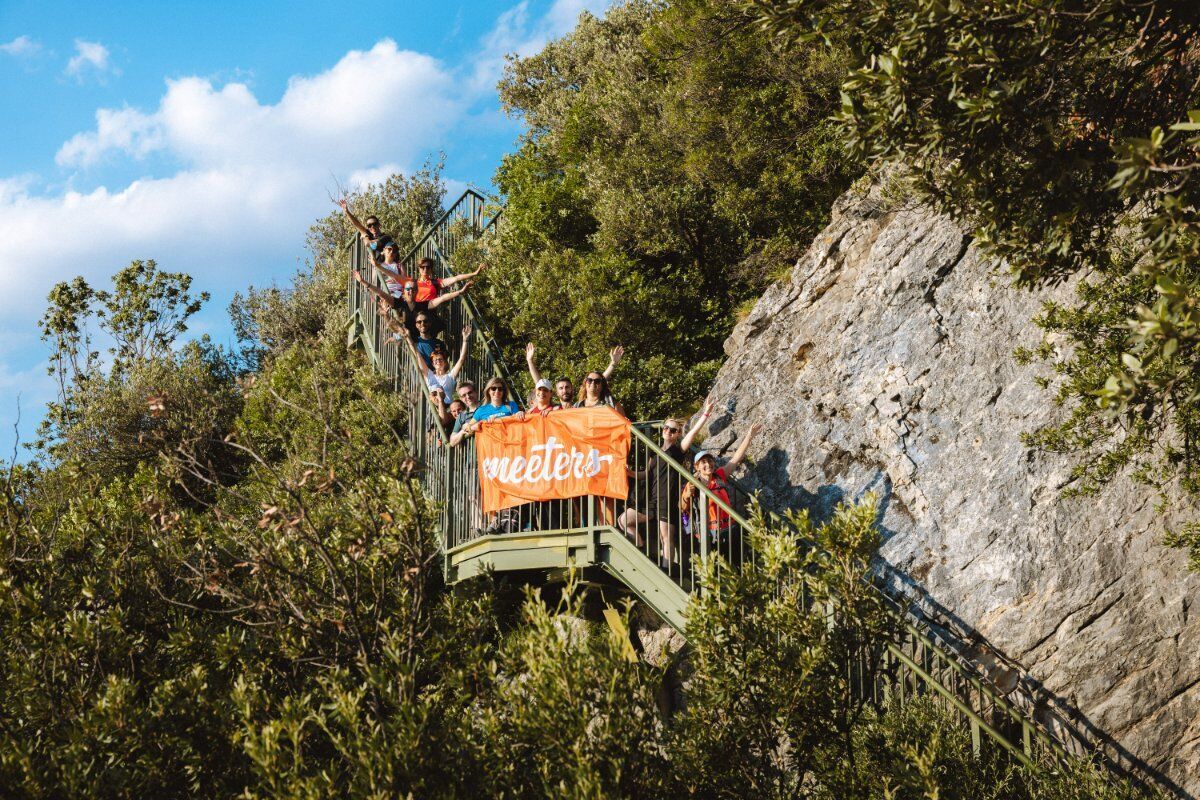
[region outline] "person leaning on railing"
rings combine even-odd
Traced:
[[[699,500],[699,493],[695,485],[689,482],[684,487],[680,497],[679,507],[684,519],[684,524],[697,539],[703,535],[709,536],[710,543],[735,566],[740,562],[741,548],[741,531],[724,508],[712,500],[707,500],[707,531],[699,530],[700,513],[693,503]],[[732,508],[732,503],[728,489],[728,476],[743,462],[752,439],[761,429],[762,425],[754,424],[747,431],[739,443],[732,457],[724,466],[718,467],[714,453],[702,450],[693,458],[694,474],[701,484],[726,505]]]
[[[439,386],[427,386],[430,399],[432,412],[439,422],[444,431],[449,431],[454,422],[454,418],[447,402],[447,397],[444,389]]]
[[[373,214],[367,217],[365,223],[359,221],[355,215],[349,210],[347,200],[343,198],[337,202],[352,224],[359,232],[370,251],[378,251],[380,247],[393,240],[390,235],[382,232],[378,218]]]
[[[381,262],[372,251],[367,251],[368,258],[375,271],[382,275],[389,293],[396,300],[401,299],[402,287],[411,279],[405,272],[399,257],[399,246],[390,241],[381,246]]]
[[[416,290],[414,300],[418,308],[430,308],[432,303],[443,295],[445,288],[463,281],[468,282],[454,297],[467,289],[476,277],[486,269],[486,264],[480,264],[476,271],[455,275],[442,279],[433,276],[434,260],[424,256],[418,262],[417,267]]]
[[[670,574],[675,567],[675,533],[680,528],[681,514],[678,500],[681,479],[673,467],[671,461],[683,469],[688,458],[687,453],[695,437],[711,417],[713,402],[706,399],[702,410],[689,430],[684,434],[682,421],[674,418],[665,419],[661,429],[662,447],[667,459],[655,453],[649,455],[643,469],[632,474],[634,478],[645,481],[644,491],[632,491],[633,502],[618,519],[618,528],[641,548],[643,541],[640,524],[657,521],[660,554],[659,567]]]
[[[575,388],[569,377],[559,376],[555,381],[555,386],[558,404],[564,407],[570,407],[576,405]],[[526,348],[526,359],[529,373],[535,385],[543,379],[536,365],[535,359],[536,351],[536,345],[530,341]],[[625,353],[623,346],[617,345],[610,352],[610,362],[602,374],[606,381],[610,380],[617,365]]]
[[[467,380],[458,384],[456,391],[459,400],[464,404],[465,410],[457,416],[449,441],[449,446],[454,447],[459,445],[473,434],[473,426],[469,426],[475,411],[478,407],[478,396],[475,384]]]

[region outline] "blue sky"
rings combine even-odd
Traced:
[[[134,258],[156,258],[161,268],[188,272],[213,299],[192,330],[230,341],[225,309],[232,293],[247,286],[286,282],[303,258],[303,234],[311,220],[328,211],[335,180],[351,186],[417,168],[428,156],[444,151],[451,194],[471,184],[487,189],[500,157],[512,148],[520,126],[501,115],[495,90],[506,53],[528,54],[570,29],[582,11],[601,12],[609,0],[529,0],[511,3],[410,1],[402,3],[257,2],[247,4],[192,2],[47,3],[0,0],[0,119],[4,119],[0,164],[0,460],[12,453],[19,396],[21,440],[28,441],[53,391],[36,325],[52,284],[82,274],[96,286]]]

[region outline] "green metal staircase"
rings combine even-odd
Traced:
[[[414,456],[428,466],[423,473],[424,489],[440,506],[443,565],[448,582],[464,581],[486,570],[524,575],[533,582],[550,580],[570,567],[621,586],[680,632],[686,632],[687,609],[693,594],[703,589],[692,583],[685,570],[671,577],[657,566],[653,530],[640,530],[636,543],[615,527],[625,504],[602,498],[581,498],[548,508],[523,507],[504,530],[488,530],[480,507],[473,437],[456,447],[448,447],[448,437],[434,415],[423,376],[406,345],[391,338],[373,297],[352,278],[348,282],[348,339],[363,350],[409,404],[408,433]],[[894,597],[877,585],[894,623],[892,636],[879,649],[883,663],[847,666],[854,674],[874,676],[858,688],[876,701],[919,694],[937,699],[961,720],[977,752],[985,746],[1001,747],[1026,766],[1081,751],[1078,739],[1057,734],[1039,721],[1039,709],[1009,700],[941,630],[913,612],[905,598]],[[410,268],[420,256],[433,258],[444,275],[465,271],[474,265],[452,263],[461,243],[494,233],[501,215],[478,194],[468,189],[418,243],[406,260]],[[509,382],[510,396],[519,400],[495,341],[468,294],[444,313],[448,336],[470,321],[477,333],[459,381],[470,380],[480,387],[495,375]],[[703,559],[718,551],[730,561],[748,557],[744,543],[709,544],[709,536],[689,537],[679,532],[674,543],[681,562]],[[708,493],[686,469],[675,466],[671,479],[677,488],[692,482],[704,499],[697,506],[699,530],[706,530],[710,503],[728,513],[735,526],[750,527],[737,508]],[[653,439],[655,423],[634,423],[629,466],[637,473],[654,457],[667,458]],[[349,247],[349,262],[364,276],[371,274],[362,245],[357,240]],[[635,481],[629,503],[635,506],[649,497],[637,498],[640,483]]]

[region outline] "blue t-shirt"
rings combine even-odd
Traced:
[[[514,414],[518,412],[519,408],[514,401],[510,401],[498,406],[489,403],[479,406],[473,414],[473,419],[477,421],[485,421],[494,418],[502,417]]]
[[[416,340],[416,348],[429,366],[432,367],[431,357],[435,349],[446,349],[444,343],[439,339],[427,339],[422,337]]]

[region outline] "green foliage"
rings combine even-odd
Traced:
[[[229,309],[236,335],[246,346],[252,364],[269,352],[282,350],[292,344],[318,336],[329,324],[340,325],[342,305],[346,290],[346,246],[357,233],[340,208],[314,222],[307,234],[308,264],[295,275],[288,287],[248,288],[245,294],[235,293]],[[346,196],[350,209],[362,220],[374,213],[380,220],[383,230],[391,234],[403,253],[407,253],[423,232],[441,215],[446,186],[441,177],[442,161],[428,163],[411,176],[393,174],[380,184],[372,184]]]
[[[1071,410],[1065,422],[1030,437],[1039,446],[1079,455],[1074,491],[1090,492],[1122,473],[1166,490],[1177,485],[1194,498],[1200,491],[1200,383],[1200,320],[1195,309],[1200,292],[1196,145],[1200,144],[1196,89],[1200,68],[1193,51],[1200,21],[1194,2],[1143,3],[1129,0],[1084,4],[1062,1],[927,4],[918,0],[741,0],[771,31],[800,46],[821,39],[853,54],[854,67],[843,83],[840,122],[849,146],[869,161],[904,163],[923,194],[974,228],[976,244],[1009,266],[1020,283],[1033,284],[1080,276],[1075,302],[1050,306],[1039,320],[1048,335],[1043,348],[1019,355],[1045,357],[1063,378],[1056,400]],[[1200,539],[1190,527],[1172,537],[1200,559]]]
[[[878,542],[873,501],[843,509],[821,528],[798,516],[779,526],[756,517],[752,540],[761,562],[735,570],[718,560],[702,566],[703,593],[691,611],[683,709],[667,716],[657,701],[679,664],[652,666],[627,659],[628,645],[591,619],[596,605],[570,581],[556,604],[531,591],[517,604],[505,586],[484,577],[449,592],[443,583],[434,508],[418,488],[418,465],[400,434],[408,404],[344,345],[330,249],[291,292],[257,293],[237,304],[256,352],[251,375],[241,359],[198,341],[175,351],[173,341],[196,306],[186,277],[157,273],[152,263],[123,272],[112,295],[94,291],[80,280],[57,287],[43,328],[54,342],[64,393],[41,461],[0,473],[0,782],[7,795],[34,797],[661,797],[970,797],[1117,798],[1089,771],[1057,783],[1014,771],[1009,761],[969,757],[961,730],[933,707],[872,708],[852,684],[873,678],[846,668],[870,658],[888,622],[863,577]],[[605,303],[618,304],[602,292],[604,268],[620,268],[616,250],[593,250],[575,262]],[[107,365],[94,353],[86,325],[93,318],[114,342]],[[672,371],[661,352],[645,359],[682,384],[698,373]],[[314,251],[337,244],[332,218]],[[292,312],[308,321],[287,328],[271,317]],[[629,291],[649,291],[635,264]]]
[[[836,86],[843,62],[817,46],[786,54],[764,46],[748,15],[713,0],[692,0],[669,4],[637,0],[614,7],[603,20],[585,14],[573,32],[530,57],[512,61],[500,88],[502,103],[528,125],[519,151],[505,159],[496,179],[506,199],[504,223],[486,286],[487,307],[512,353],[534,340],[544,356],[543,373],[580,377],[585,369],[603,367],[610,347],[622,343],[629,354],[617,377],[617,393],[628,412],[647,418],[675,412],[701,398],[715,374],[738,308],[790,264],[824,222],[833,201],[855,176],[855,166],[844,157],[829,118],[837,108]]]
[[[158,271],[154,261],[135,261],[113,277],[114,291],[93,290],[82,278],[56,285],[49,295],[50,306],[41,320],[43,339],[54,343],[50,371],[61,387],[58,401],[51,404],[39,431],[38,449],[55,461],[87,467],[103,476],[128,476],[147,460],[188,447],[213,468],[228,469],[206,444],[225,431],[240,407],[232,367],[225,355],[203,338],[175,351],[174,342],[186,329],[186,321],[208,298],[208,294],[190,295],[191,276]],[[107,361],[94,349],[91,331],[93,324],[109,344]]]
[[[816,530],[803,515],[791,518],[789,527],[766,528],[760,515],[754,522],[762,530],[753,539],[762,560],[758,568],[734,571],[718,561],[707,564],[701,580],[712,589],[698,597],[689,619],[689,643],[693,649],[688,703],[677,741],[684,761],[687,793],[708,796],[732,796],[745,792],[764,797],[792,797],[801,792],[805,781],[829,786],[835,796],[853,797],[860,787],[846,781],[846,765],[855,763],[856,749],[852,735],[865,709],[865,698],[854,692],[847,665],[881,641],[888,628],[877,595],[864,580],[868,559],[879,543],[873,501],[842,508],[828,524]],[[810,549],[804,540],[818,539],[821,549]]]
[[[555,613],[534,594],[525,605],[520,623],[499,649],[493,690],[481,706],[477,732],[484,755],[482,771],[504,797],[622,797],[658,795],[669,767],[663,747],[664,729],[654,697],[664,671],[626,660],[624,643],[606,631],[583,621],[583,597],[569,585]]]

